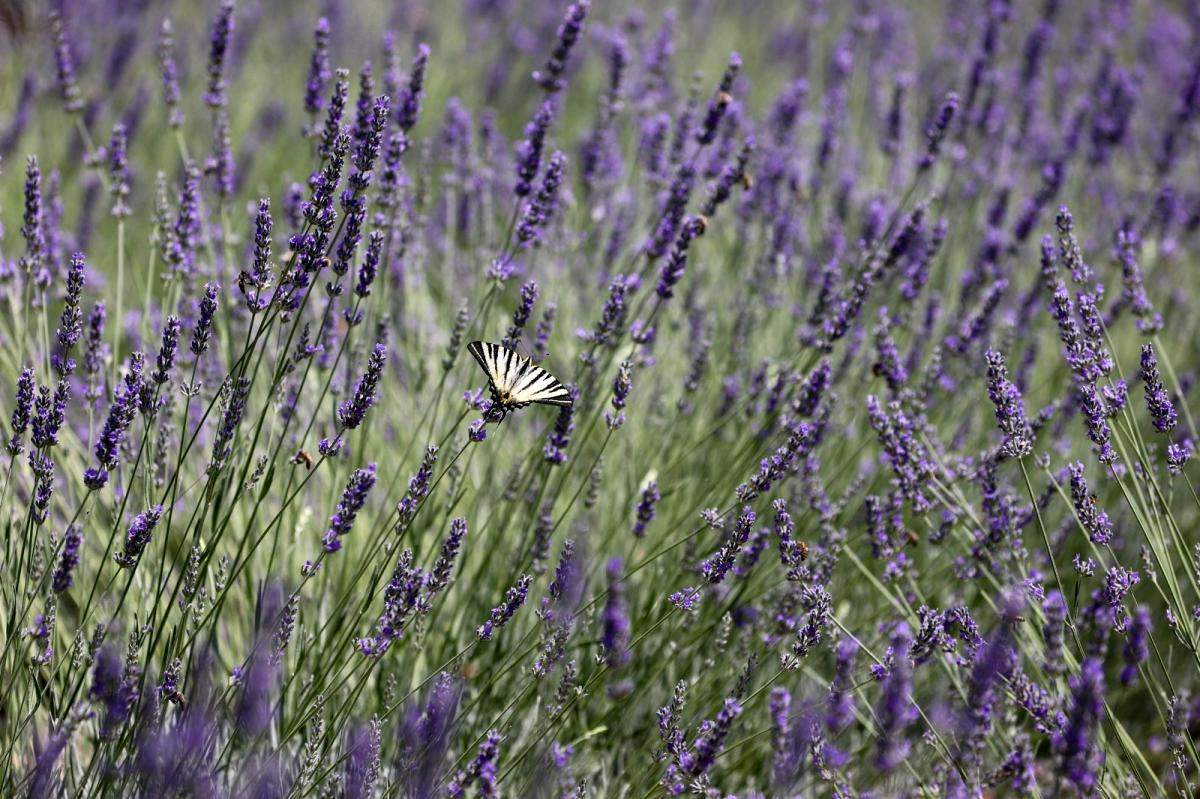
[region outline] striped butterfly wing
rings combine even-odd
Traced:
[[[500,396],[507,397],[507,405],[517,406],[532,403],[567,406],[573,403],[570,391],[547,371],[535,365],[527,358],[506,347],[493,343],[476,341],[468,344],[468,350],[488,376],[493,391]]]

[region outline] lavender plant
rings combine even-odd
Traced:
[[[0,82],[0,521],[4,535],[0,589],[0,796],[391,797],[1194,796],[1200,789],[1200,494],[1195,490],[1197,315],[1187,270],[1200,251],[1200,16],[1178,4],[646,3],[528,0],[433,3],[247,0],[156,4],[69,0],[0,6],[10,80]],[[568,386],[570,407],[495,408],[466,344],[479,339],[517,350]]]

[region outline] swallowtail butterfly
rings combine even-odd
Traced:
[[[502,345],[487,342],[475,341],[468,344],[467,349],[488,376],[493,404],[488,414],[491,419],[500,420],[509,412],[536,403],[559,406],[570,406],[573,402],[571,393],[566,386],[545,370],[532,363],[530,359]]]

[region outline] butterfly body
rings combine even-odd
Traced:
[[[545,370],[535,364],[528,358],[507,347],[489,342],[475,341],[468,344],[467,349],[488,376],[492,402],[487,414],[488,421],[500,421],[510,412],[535,403],[559,406],[569,406],[574,403],[570,390]]]

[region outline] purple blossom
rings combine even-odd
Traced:
[[[392,643],[402,638],[409,622],[421,611],[419,603],[428,577],[420,568],[413,565],[413,552],[406,548],[398,559],[390,580],[384,591],[384,608],[376,624],[377,632],[374,636],[360,639],[356,642],[357,649],[366,657],[381,657]]]
[[[1117,457],[1111,443],[1111,434],[1107,420],[1108,410],[1103,400],[1092,384],[1089,383],[1078,387],[1081,408],[1088,436],[1095,446],[1098,460],[1102,463],[1108,465],[1115,463]]]
[[[374,463],[370,463],[364,468],[356,469],[351,475],[347,482],[342,495],[330,520],[329,526],[322,539],[325,552],[332,553],[337,551],[342,547],[341,538],[351,532],[356,516],[365,504],[368,495],[376,481],[376,468]]]
[[[496,785],[497,773],[497,764],[499,753],[500,733],[495,730],[489,730],[475,757],[464,769],[457,772],[447,785],[446,795],[452,799],[459,799],[465,796],[465,790],[473,785],[476,787],[478,796],[488,799],[498,796]]]
[[[662,499],[656,481],[649,481],[643,489],[635,509],[635,523],[633,527],[633,534],[638,538],[643,538],[646,533],[647,526],[655,517],[657,503]]]
[[[65,111],[70,114],[77,113],[83,110],[84,105],[77,81],[71,46],[62,16],[58,11],[51,11],[50,20],[54,37],[54,56],[58,86],[63,102]]]
[[[212,25],[207,69],[208,77],[207,90],[203,99],[205,104],[214,110],[223,108],[227,103],[225,73],[226,59],[234,23],[233,19],[234,5],[233,0],[223,0]]]
[[[1095,790],[1105,759],[1105,752],[1099,741],[1099,726],[1105,714],[1104,704],[1105,684],[1102,662],[1090,657],[1081,664],[1079,673],[1070,679],[1071,698],[1064,726],[1052,736],[1052,748],[1058,759],[1059,773],[1083,795],[1089,795]]]
[[[23,222],[21,233],[25,243],[25,251],[18,262],[18,268],[28,277],[35,277],[43,267],[46,254],[46,243],[41,188],[41,173],[36,157],[31,155],[27,160],[24,188],[24,203]]]
[[[135,352],[130,357],[125,375],[117,389],[107,417],[96,440],[94,452],[98,464],[84,471],[84,484],[91,490],[98,490],[107,483],[110,471],[119,464],[121,448],[128,430],[136,415],[142,383],[143,355]]]
[[[552,215],[556,206],[567,158],[560,151],[555,151],[550,158],[538,190],[526,205],[516,231],[517,242],[522,245],[529,245],[537,240],[540,230],[544,228]]]
[[[1149,644],[1148,639],[1152,632],[1149,609],[1144,605],[1138,605],[1135,609],[1130,623],[1126,633],[1126,641],[1122,652],[1125,664],[1120,676],[1120,680],[1123,685],[1129,685],[1136,680],[1139,666],[1146,661],[1149,655]]]
[[[988,394],[995,408],[996,421],[1004,437],[1002,451],[1005,456],[1018,459],[1030,454],[1032,450],[1032,432],[1026,420],[1023,403],[1019,389],[1009,380],[1004,356],[997,351],[988,350],[986,354],[988,382]]]
[[[128,664],[123,668],[115,647],[106,644],[100,648],[95,657],[92,682],[88,698],[101,706],[103,713],[99,734],[101,740],[112,740],[128,720],[136,702],[138,693],[137,683],[140,676],[136,667]]]
[[[324,108],[324,95],[332,76],[329,53],[329,44],[331,33],[329,21],[323,16],[317,20],[313,33],[313,49],[310,59],[308,75],[304,96],[304,109],[313,118]]]
[[[191,352],[198,357],[206,351],[210,343],[213,323],[218,305],[218,295],[220,291],[220,284],[213,282],[205,284],[203,295],[199,302],[198,316],[194,327],[190,345]]]
[[[57,374],[64,378],[74,372],[76,364],[71,355],[82,334],[82,324],[81,295],[87,266],[82,253],[74,253],[71,258],[66,280],[66,296],[56,335],[59,350],[52,357],[52,364]]]
[[[1128,228],[1123,228],[1116,233],[1116,250],[1122,271],[1123,292],[1121,296],[1123,301],[1128,303],[1137,320],[1137,328],[1146,335],[1153,335],[1161,330],[1163,323],[1161,315],[1156,312],[1144,288],[1143,273],[1137,258],[1141,243],[1136,232]]]
[[[521,287],[520,300],[512,315],[512,322],[501,342],[502,346],[514,350],[518,347],[524,330],[529,320],[538,296],[538,287],[536,282],[531,280],[527,282]]]
[[[890,642],[891,664],[883,678],[882,692],[876,711],[879,729],[877,737],[875,764],[881,772],[889,773],[899,766],[908,755],[911,746],[907,736],[907,727],[917,718],[917,710],[911,699],[912,684],[909,654],[912,642],[911,634],[906,624],[900,621],[893,631]]]
[[[402,528],[408,525],[415,516],[417,511],[429,492],[434,467],[437,461],[438,447],[432,445],[427,448],[417,471],[409,480],[407,490],[405,494],[397,505],[396,510],[399,517],[397,527]]]
[[[170,18],[164,18],[160,27],[157,52],[162,89],[162,100],[168,111],[168,125],[173,129],[180,129],[184,120],[184,115],[179,103],[181,94],[178,77],[178,69],[175,57],[175,47],[172,24]]]
[[[756,514],[750,506],[746,505],[742,509],[731,530],[713,555],[703,561],[700,570],[707,582],[711,584],[719,584],[724,580],[735,559],[750,537],[751,531],[756,520]]]
[[[370,296],[373,283],[377,274],[385,241],[385,235],[376,229],[369,236],[366,251],[359,269],[354,291],[357,297],[364,299]]]
[[[146,547],[150,542],[153,533],[163,513],[163,506],[156,505],[137,515],[129,527],[125,538],[122,551],[114,555],[114,559],[120,567],[131,569],[136,567]]]
[[[581,340],[592,344],[593,348],[607,345],[622,328],[628,311],[626,297],[629,292],[637,286],[636,277],[626,277],[622,275],[616,275],[609,284],[609,290],[598,322],[592,330],[579,329],[576,334]],[[593,356],[584,355],[580,358]]]
[[[584,21],[590,8],[589,0],[578,0],[568,7],[565,17],[557,32],[557,42],[543,69],[535,71],[532,76],[535,83],[550,95],[559,91],[566,85],[562,77],[566,67],[567,58],[581,34]]]
[[[546,443],[543,448],[543,455],[546,462],[553,465],[561,465],[567,462],[568,458],[566,449],[569,445],[575,429],[574,414],[574,402],[578,397],[578,388],[569,384],[568,389],[573,403],[569,405],[561,406],[554,425],[547,435]]]
[[[703,217],[690,217],[683,221],[671,252],[661,268],[656,293],[661,299],[668,299],[674,296],[674,287],[682,278],[686,269],[689,249],[693,240],[703,234],[707,226]]]
[[[532,579],[531,575],[523,575],[514,586],[507,589],[504,602],[492,609],[488,619],[478,628],[477,633],[480,639],[490,640],[494,633],[508,623],[525,602]]]
[[[725,71],[713,96],[709,101],[704,118],[696,137],[697,142],[701,145],[707,145],[712,143],[716,136],[717,130],[729,107],[732,102],[731,94],[734,82],[742,66],[742,60],[740,55],[735,52],[730,54]]]
[[[1106,546],[1113,540],[1113,528],[1110,520],[1095,496],[1089,489],[1084,473],[1084,465],[1079,461],[1068,464],[1072,503],[1079,521],[1090,540],[1098,546]]]
[[[627,403],[628,396],[632,388],[631,374],[632,366],[630,362],[626,360],[620,364],[617,375],[613,383],[613,395],[611,399],[612,411],[605,411],[605,419],[609,429],[614,431],[623,426],[625,419],[624,409]]]
[[[207,471],[210,475],[214,475],[224,468],[233,453],[234,438],[245,414],[251,383],[249,377],[238,377],[224,387],[224,406],[222,416],[213,440],[211,456]]]
[[[406,86],[402,88],[397,99],[396,122],[401,131],[407,134],[415,125],[419,117],[421,99],[423,94],[426,69],[430,53],[429,47],[424,43],[417,45],[417,51],[413,59],[409,75],[409,80]]]
[[[624,593],[624,584],[622,580],[623,563],[620,557],[614,557],[607,563],[608,589],[605,605],[601,615],[602,629],[600,644],[604,654],[604,662],[611,669],[621,668],[629,663],[633,656],[629,648],[631,625]]]
[[[179,317],[169,314],[161,332],[161,342],[159,351],[156,358],[155,368],[150,377],[152,383],[156,386],[161,386],[168,382],[175,360],[178,347],[181,324]]]
[[[365,371],[359,380],[353,395],[338,406],[337,417],[340,428],[344,430],[356,429],[364,421],[367,410],[378,401],[378,386],[387,358],[387,346],[380,342],[375,344]]]
[[[1152,344],[1144,344],[1141,349],[1140,374],[1143,381],[1146,405],[1155,427],[1159,432],[1168,433],[1176,426],[1178,417],[1169,393],[1164,387],[1160,376],[1154,348]]]
[[[34,370],[29,367],[24,367],[17,381],[14,408],[10,418],[11,436],[7,445],[7,452],[14,457],[22,452],[24,447],[22,438],[30,423],[32,418],[34,399],[37,386]]]
[[[429,574],[429,580],[426,588],[428,596],[432,597],[445,588],[450,583],[459,552],[467,536],[468,528],[466,520],[462,518],[456,518],[451,520],[449,533],[442,543],[440,553]]]
[[[945,97],[935,116],[926,131],[926,149],[918,163],[918,169],[926,170],[933,166],[941,152],[942,145],[949,129],[959,109],[959,96],[953,92],[949,92]]]
[[[52,576],[52,590],[57,594],[65,593],[73,584],[73,574],[80,561],[80,550],[84,540],[81,526],[77,524],[70,524],[64,534],[60,557]]]
[[[273,225],[269,199],[263,198],[259,200],[255,221],[253,260],[250,269],[240,271],[237,281],[238,287],[243,296],[247,309],[254,314],[266,309],[270,302],[270,297],[263,295],[271,280],[272,229]]]
[[[517,147],[516,180],[514,191],[517,197],[525,197],[533,191],[533,182],[539,172],[543,150],[548,129],[555,115],[555,107],[552,101],[546,100],[540,105],[538,110],[525,129],[524,138]]]

